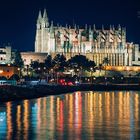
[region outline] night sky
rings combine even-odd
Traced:
[[[81,26],[79,27],[85,27],[85,24],[91,25],[96,24],[96,28],[101,28],[103,23],[105,29],[109,28],[110,24],[117,27],[119,23],[121,26],[125,26],[127,30],[127,41],[136,43],[140,43],[140,4],[139,0],[116,0],[118,1],[110,0],[55,0],[1,0],[0,5],[0,45],[1,47],[5,44],[11,43],[12,47],[20,50],[21,51],[34,51],[34,46],[36,27],[36,22],[38,15],[38,11],[46,8],[50,22],[52,19],[56,25],[58,23],[63,25],[67,24],[69,25],[73,25],[73,22]]]

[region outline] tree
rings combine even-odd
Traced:
[[[57,54],[54,58],[52,62],[54,66],[53,69],[55,73],[55,75],[57,78],[56,77],[57,81],[58,84],[58,80],[59,74],[58,72],[64,72],[65,71],[66,63],[67,65],[66,61],[66,57],[62,54],[63,55]]]
[[[99,77],[101,74],[102,66],[104,65],[100,64],[99,65],[98,67],[99,71]]]
[[[75,67],[80,68],[81,67],[85,67],[88,60],[86,57],[87,56],[79,55],[75,55],[75,56],[68,60],[68,63],[71,68]]]
[[[105,77],[106,75],[106,66],[110,63],[110,59],[109,61],[108,57],[105,57],[103,60],[103,64],[105,64]]]
[[[95,67],[96,66],[95,62],[87,59],[86,56],[82,55],[75,55],[75,56],[68,60],[68,63],[70,67],[74,67],[73,66],[80,68],[81,67],[85,69],[86,70],[90,70],[90,67]]]
[[[22,61],[21,55],[19,51],[15,51],[14,58],[14,63],[13,64],[20,68],[23,68],[24,64],[23,59]]]
[[[44,64],[45,62],[45,66],[48,71],[53,67],[52,59],[51,55],[48,55],[47,58],[46,57]]]
[[[62,71],[63,72],[64,71],[66,66],[67,66],[66,57],[62,54],[63,55],[57,54],[54,58],[52,62],[54,66],[54,70],[58,71]]]
[[[87,62],[87,71],[90,71],[91,75],[91,84],[93,81],[93,74],[96,70],[95,66],[96,66],[95,62],[90,60],[88,61]]]
[[[27,67],[27,77],[29,72],[29,66],[32,72],[32,77],[34,72],[35,74],[38,73],[39,66],[39,62],[37,61],[31,61],[30,67],[28,64]]]
[[[48,83],[49,74],[50,76],[50,71],[54,66],[53,61],[51,55],[48,55],[45,60],[44,63],[45,63],[45,67],[47,75],[47,81]]]
[[[21,77],[21,71],[24,66],[24,63],[21,57],[21,56],[20,52],[16,50],[14,54],[14,60],[13,64],[18,67],[19,73],[19,77]]]
[[[109,61],[108,57],[104,57],[103,61],[103,65],[104,64],[108,65],[110,63],[110,59]]]
[[[89,60],[89,62],[88,60],[85,68],[88,70],[86,71],[91,71],[92,69],[92,72],[95,72],[96,68],[95,70],[96,65],[94,61]]]
[[[32,61],[30,65],[34,70],[38,69],[39,67],[39,62],[37,61]]]
[[[75,70],[75,72],[79,72],[78,73],[83,70],[91,71],[91,67],[93,71],[95,70],[95,66],[96,66],[95,62],[87,59],[86,56],[82,55],[75,55],[75,56],[68,60],[68,64],[70,68]],[[77,71],[78,68],[79,71]]]

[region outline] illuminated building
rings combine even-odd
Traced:
[[[20,75],[20,69],[16,66],[14,64],[15,59],[16,55],[15,54],[16,50],[13,50],[11,46],[9,45],[8,45],[4,47],[0,47],[0,77],[4,77],[3,76],[7,78],[8,80],[12,75],[17,74],[15,75]]]
[[[44,62],[45,58],[46,60],[47,54],[48,53],[42,53],[28,52],[21,52],[21,56],[24,62],[24,65],[30,65],[32,61]]]
[[[4,48],[0,48],[0,64],[10,64],[11,62],[12,57],[12,53],[11,46],[5,46]]]
[[[12,75],[17,74],[15,75],[19,75],[20,72],[18,67],[17,67],[13,65],[8,65],[4,64],[2,65],[1,63],[0,68],[0,77],[4,77],[3,76],[9,79]]]
[[[9,45],[5,45],[4,47],[0,47],[0,64],[5,65],[7,65],[14,64],[15,60],[16,56],[17,58],[16,52],[18,51],[14,49],[10,46],[12,45],[7,44]]]
[[[39,15],[37,21],[37,25],[35,43],[35,53],[45,53],[53,55],[53,56],[58,53],[62,53],[66,55],[67,59],[77,54],[79,54],[86,55],[88,59],[94,60],[97,65],[101,64],[102,63],[104,58],[107,57],[110,61],[110,65],[113,66],[132,66],[134,61],[135,65],[136,64],[138,60],[139,54],[139,47],[137,44],[129,43],[126,42],[126,29],[121,27],[120,24],[116,30],[114,26],[112,26],[107,30],[106,31],[102,25],[102,29],[96,29],[95,25],[88,27],[86,24],[85,28],[79,28],[79,26],[75,25],[75,27],[71,28],[70,26],[66,25],[66,27],[58,26],[60,25],[54,26],[53,22],[52,21],[50,25],[48,18],[46,10],[44,10],[43,16],[40,10]]]

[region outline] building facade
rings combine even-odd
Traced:
[[[6,46],[0,47],[0,64],[14,64],[15,62],[16,56],[17,58],[16,52],[19,52],[17,50],[13,49],[12,49],[11,45],[4,45]]]
[[[7,78],[8,80],[11,76],[16,75],[20,75],[20,71],[19,68],[11,64],[0,64],[0,77],[4,77],[3,76]]]
[[[0,64],[10,64],[11,62],[12,57],[12,53],[11,46],[6,46],[2,48],[0,48]]]
[[[138,56],[138,52],[139,46],[132,43],[127,43],[126,40],[126,29],[121,27],[120,24],[116,30],[114,26],[112,26],[107,30],[106,31],[102,25],[102,29],[96,29],[95,24],[93,27],[85,25],[85,28],[79,28],[79,26],[75,25],[75,27],[71,28],[71,27],[67,25],[64,27],[58,25],[56,26],[55,27],[52,21],[50,25],[48,18],[46,10],[44,10],[43,16],[40,10],[39,15],[37,21],[37,25],[35,43],[35,52],[38,53],[43,53],[54,54],[61,53],[65,54],[67,58],[69,58],[77,54],[86,55],[89,59],[94,60],[97,65],[98,65],[102,63],[104,58],[106,57],[109,59],[111,67],[112,66],[132,66],[134,60],[135,62]]]
[[[46,53],[42,53],[28,52],[21,52],[21,56],[25,66],[30,65],[32,61],[44,62],[47,57],[48,54]]]

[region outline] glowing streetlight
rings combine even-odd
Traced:
[[[93,71],[93,68],[91,66],[90,70]]]
[[[4,73],[3,72],[3,70],[0,70],[0,74]]]
[[[91,75],[91,84],[92,82],[92,75],[93,69],[94,68],[90,67]]]

